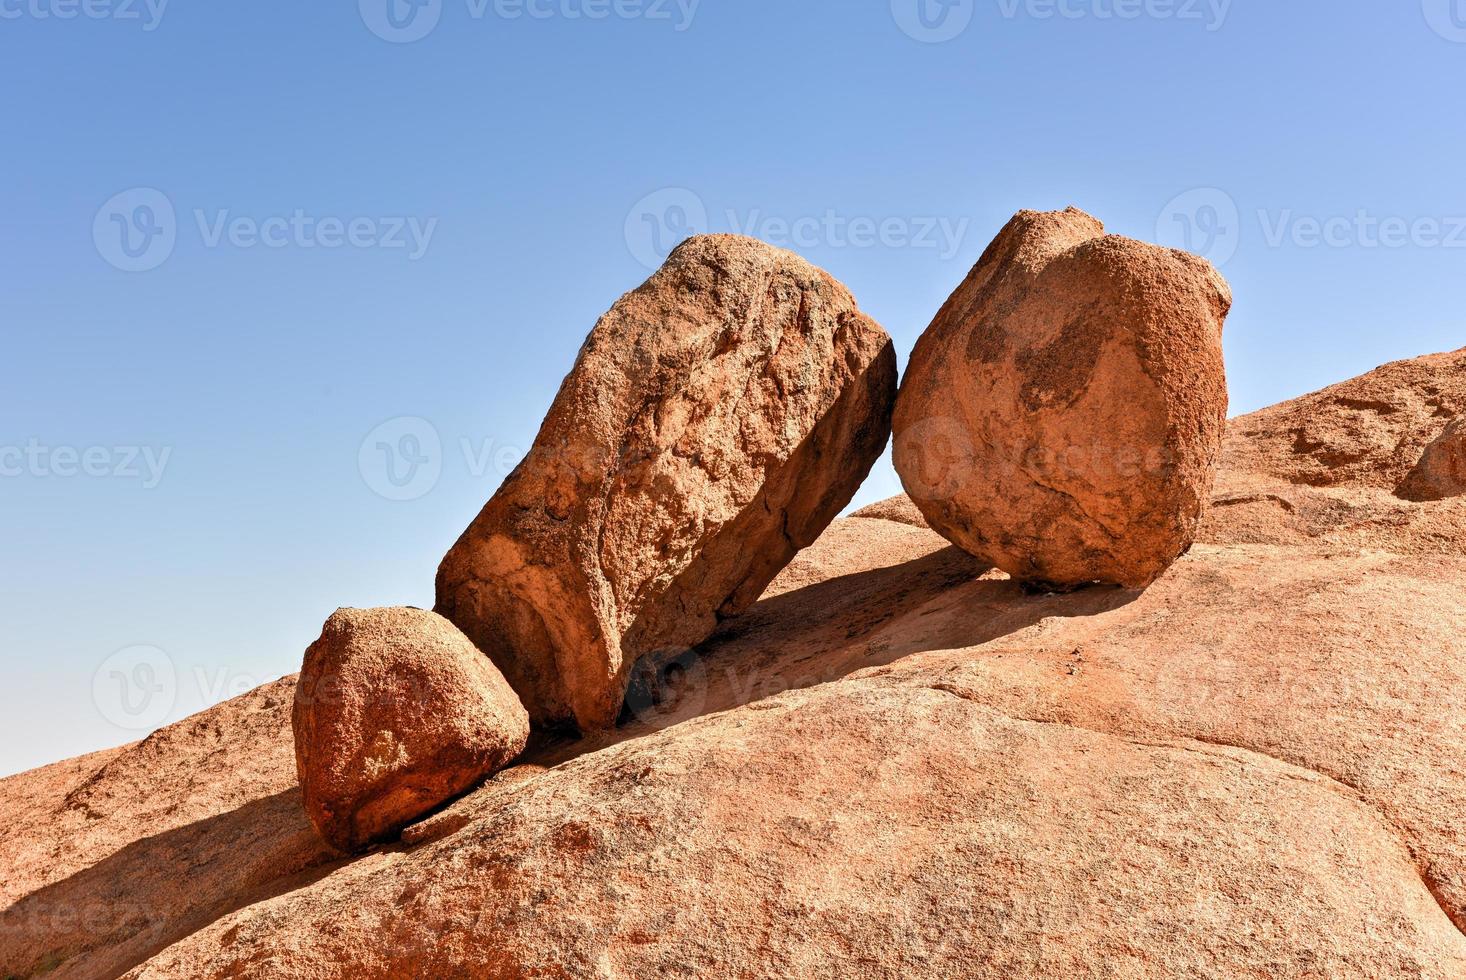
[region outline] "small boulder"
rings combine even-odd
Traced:
[[[407,608],[365,610],[341,609],[329,618],[319,639],[308,648],[298,684],[293,716],[297,768],[308,816],[325,839],[342,851],[353,851],[389,838],[407,824],[499,771],[523,751],[529,734],[527,713],[498,670],[455,626],[434,613]]]
[[[595,326],[551,407],[532,449],[446,556],[437,578],[437,607],[494,660],[524,701],[536,725],[572,724],[585,732],[615,725],[633,667],[644,657],[676,656],[754,602],[799,550],[811,544],[848,503],[888,441],[896,384],[896,360],[891,340],[834,278],[792,253],[737,235],[708,235],[684,242],[646,283],[620,300]]]
[[[1147,586],[1191,547],[1210,491],[1225,427],[1228,400],[1221,341],[1232,294],[1212,265],[1194,255],[1105,234],[1101,222],[1072,207],[1064,212],[1021,212],[1005,227],[915,346],[895,411],[894,463],[911,498],[933,529],[964,549],[1023,581],[1066,588],[1098,582],[1137,588]]]
[[[867,506],[849,515],[855,519],[876,519],[885,520],[913,527],[927,529],[928,527],[924,517],[908,496],[902,494]]]
[[[1438,437],[1426,447],[1419,461],[1397,490],[1397,494],[1403,499],[1415,502],[1441,501],[1466,493],[1466,418],[1460,418],[1452,421]]]

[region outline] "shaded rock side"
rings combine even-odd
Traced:
[[[1417,502],[1438,501],[1460,496],[1466,492],[1466,419],[1456,419],[1450,423],[1438,437],[1426,447],[1418,463],[1398,488],[1397,495],[1404,499]]]

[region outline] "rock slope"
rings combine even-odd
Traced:
[[[0,834],[0,975],[167,977],[975,977],[1434,978],[1466,976],[1466,770],[1458,762],[1466,727],[1466,513],[1460,498],[1412,504],[1394,493],[1456,411],[1448,396],[1466,377],[1465,352],[1403,364],[1232,423],[1204,540],[1145,593],[1100,587],[1062,595],[1033,594],[926,530],[901,499],[836,523],[783,571],[756,605],[654,678],[634,717],[612,731],[533,744],[519,765],[362,858],[334,861],[306,823],[294,783],[287,678],[132,745],[0,781],[10,820]],[[1341,472],[1324,468],[1313,447],[1327,434]],[[1371,457],[1390,472],[1346,462]],[[1395,410],[1359,409],[1360,397]]]
[[[1211,507],[1199,537],[1202,541],[1384,549],[1396,554],[1451,557],[1462,554],[1466,533],[1466,496],[1450,493],[1449,481],[1431,494],[1412,494],[1409,489],[1422,472],[1440,468],[1437,454],[1449,454],[1448,428],[1455,430],[1466,415],[1466,353],[1466,349],[1388,364],[1367,374],[1231,421]],[[1411,496],[1442,497],[1438,500],[1410,501]]]

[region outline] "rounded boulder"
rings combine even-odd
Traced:
[[[529,736],[528,714],[499,671],[460,631],[440,615],[416,609],[394,608],[369,610],[341,609],[329,618],[320,637],[306,651],[293,713],[297,768],[308,816],[327,842],[348,853],[387,839],[411,822],[478,784],[521,754]]]
[[[1194,255],[1111,235],[1092,217],[1072,207],[1062,212],[1020,212],[1002,231],[916,344],[894,414],[894,462],[908,493],[932,528],[965,550],[1026,582],[1067,589],[1098,582],[1136,588],[1148,586],[1192,546],[1210,491],[1224,433],[1228,404],[1221,331],[1232,301],[1228,284],[1208,262]]]

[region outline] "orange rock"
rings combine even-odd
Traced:
[[[1021,212],[1004,228],[916,345],[895,412],[895,465],[910,496],[933,529],[968,551],[1025,581],[1070,587],[1099,582],[1144,588],[1191,547],[1210,488],[1225,426],[1227,395],[1220,334],[1232,300],[1226,282],[1203,258],[1106,234],[1100,222],[1072,207],[1062,213]]]
[[[1366,374],[1230,421],[1212,505],[1197,541],[1376,549],[1424,557],[1459,555],[1466,536],[1466,500],[1452,459],[1466,406],[1466,349],[1389,363]]]
[[[871,504],[851,514],[852,518],[887,520],[914,527],[927,528],[927,523],[921,513],[907,496],[903,495]]]
[[[690,239],[644,285],[621,299],[594,327],[528,455],[446,556],[437,575],[437,607],[495,661],[523,699],[535,724],[573,723],[583,730],[605,729],[618,718],[632,668],[643,655],[682,650],[708,637],[721,619],[746,609],[800,549],[809,545],[849,501],[887,442],[896,373],[892,341],[836,280],[793,254],[744,237],[717,235]]]
[[[340,610],[328,620],[320,638],[307,650],[296,696],[293,719],[298,773],[308,816],[324,838],[345,852],[387,839],[409,822],[472,787],[502,768],[524,749],[529,733],[527,713],[497,670],[454,626],[434,613],[405,609]]]
[[[1466,493],[1466,421],[1458,419],[1447,426],[1440,436],[1427,446],[1418,463],[1399,488],[1399,495],[1404,499],[1415,501],[1438,501]]]
[[[1391,491],[1399,487],[1452,420],[1466,414],[1466,353],[1466,349],[1388,363],[1365,374],[1234,420],[1224,449],[1226,469],[1269,475],[1296,485],[1323,488],[1340,486],[1375,487]]]
[[[991,707],[973,682],[929,674],[908,678],[864,677],[790,693],[606,749],[516,783],[486,787],[458,804],[419,845],[385,860],[369,859],[220,920],[160,952],[133,977],[357,980],[424,977],[778,977],[845,980],[909,977],[1039,980],[1043,978],[1454,977],[1466,976],[1466,944],[1422,883],[1406,843],[1374,807],[1334,780],[1258,754],[1161,736],[1125,737]]]
[[[291,675],[163,729],[141,741],[0,780],[0,807],[14,821],[0,838],[0,977],[45,975],[48,980],[118,976],[165,945],[215,917],[336,856],[311,825],[301,803],[289,720],[297,679]]]
[[[287,678],[127,745],[0,781],[0,977],[272,978],[780,976],[858,980],[909,976],[1012,980],[1047,978],[1466,977],[1466,662],[1466,498],[1412,504],[1393,491],[1445,424],[1466,374],[1466,351],[1398,365],[1231,423],[1208,538],[1145,593],[1106,588],[1037,595],[913,523],[900,499],[834,524],[775,579],[761,601],[694,651],[683,696],[604,734],[536,743],[516,765],[404,832],[400,846],[335,861],[307,822],[295,786]],[[1311,414],[1313,441],[1291,431]]]

